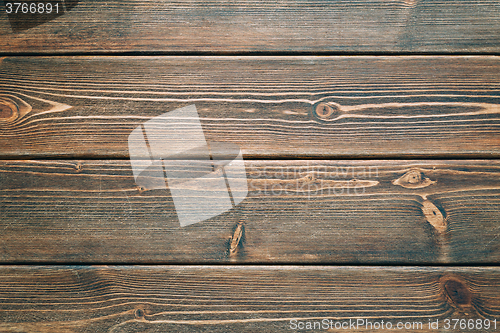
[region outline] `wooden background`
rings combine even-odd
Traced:
[[[240,1],[200,2],[64,0],[59,15],[6,14],[6,0],[0,7],[0,332],[291,332],[290,321],[357,320],[424,323],[421,331],[436,332],[427,323],[439,320],[441,331],[464,331],[443,326],[446,319],[495,320],[500,331],[500,56],[500,7],[497,1],[441,1],[433,0],[369,1]],[[126,140],[133,129],[156,116],[195,103],[207,141],[237,143],[244,155],[249,195],[238,207],[204,222],[181,228],[169,190],[145,190],[134,183]],[[372,331],[364,326],[351,331]],[[468,331],[487,331],[476,326]]]
[[[67,6],[76,4],[71,10],[42,25],[12,34],[12,27],[3,10],[0,28],[10,34],[1,36],[0,47],[6,53],[48,53],[93,52],[105,53],[138,51],[182,53],[191,52],[278,52],[282,53],[305,52],[309,53],[328,52],[358,53],[363,52],[391,53],[406,52],[431,52],[436,53],[465,52],[470,53],[499,52],[498,36],[500,31],[500,9],[496,0],[373,0],[340,1],[318,0],[313,1],[297,0],[276,1],[266,0],[258,2],[245,0],[199,2],[192,0],[163,1],[89,0],[58,0]]]

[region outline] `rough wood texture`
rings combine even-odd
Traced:
[[[141,1],[53,0],[62,11],[48,15],[30,14],[8,15],[0,8],[0,214],[0,332],[124,333],[132,332],[291,332],[291,320],[319,323],[325,318],[341,324],[352,318],[358,326],[349,332],[385,331],[366,323],[411,324],[403,331],[424,332],[461,332],[464,327],[447,328],[445,319],[462,319],[468,331],[497,331],[500,327],[500,267],[408,267],[276,266],[280,264],[500,264],[500,153],[500,56],[500,7],[497,0],[255,1]],[[135,184],[128,158],[127,138],[133,129],[151,118],[190,104],[196,104],[207,140],[238,144],[244,153],[249,189],[248,197],[234,209],[204,222],[181,228],[170,190],[149,190]],[[192,264],[263,263],[275,266],[33,266],[33,264]],[[386,54],[382,56],[318,57],[301,55]],[[41,55],[98,54],[102,57],[37,57]],[[439,158],[448,160],[381,160],[395,158]],[[390,56],[400,54],[443,54],[449,56]],[[495,328],[484,330],[484,320],[495,320]],[[221,56],[234,54],[261,55],[257,57]],[[212,57],[168,57],[188,54]],[[264,54],[297,55],[270,58]],[[137,56],[113,57],[115,52]],[[483,160],[449,160],[456,157]],[[360,160],[332,160],[347,157]]]
[[[500,284],[498,268],[443,268],[309,267],[252,267],[217,266],[123,267],[1,267],[0,272],[0,320],[0,332],[113,332],[290,332],[290,320],[305,321],[320,321],[324,319],[339,321],[362,319],[372,322],[391,322],[395,329],[398,322],[423,323],[401,332],[437,332],[428,329],[429,321],[439,321],[440,332],[464,332],[459,329],[444,330],[445,319],[494,320],[500,318]],[[365,327],[361,326],[358,331],[375,331]],[[472,330],[484,332],[496,331],[491,325],[489,330]]]
[[[177,1],[136,1],[114,0],[104,2],[95,0],[73,1],[66,0],[66,9],[69,2],[78,2],[68,13],[49,18],[53,20],[24,31],[24,28],[35,25],[32,20],[43,22],[38,15],[15,18],[17,23],[11,26],[4,8],[0,11],[0,51],[5,52],[22,52],[157,51],[258,52],[262,51],[353,52],[498,52],[500,48],[500,9],[496,0],[439,0],[313,1],[202,1],[183,0]],[[26,24],[20,24],[20,20],[27,20]]]
[[[499,107],[500,57],[137,57],[17,57],[4,59],[0,66],[0,155],[7,159],[18,156],[97,158],[128,158],[127,137],[135,127],[151,118],[184,106],[196,104],[207,140],[231,142],[239,145],[246,157],[364,157],[439,156],[500,157],[500,130]]]
[[[0,230],[0,262],[28,262],[179,263],[214,262],[325,263],[500,263],[499,221],[500,161],[479,161],[245,161],[250,194],[243,202],[228,212],[200,223],[181,228],[170,193],[166,190],[142,190],[135,184],[129,161],[0,161]]]

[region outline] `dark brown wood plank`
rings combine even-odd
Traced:
[[[500,48],[500,8],[495,0],[418,0],[302,1],[211,1],[195,2],[186,0],[174,1],[136,1],[112,0],[104,3],[96,0],[70,1],[53,0],[67,9],[68,3],[72,3],[71,10],[49,15],[12,14],[9,19],[4,6],[0,13],[0,51],[5,52],[77,52],[100,51],[108,52],[127,51],[154,51],[173,52],[184,51],[231,52],[271,52],[275,51],[340,52],[498,52]]]
[[[500,204],[500,162],[496,160],[460,161],[245,161],[249,194],[239,205],[223,214],[190,226],[180,227],[172,197],[168,190],[145,190],[136,186],[129,161],[48,161],[0,160],[0,261],[6,263],[52,262],[121,263],[176,263],[239,262],[264,263],[469,263],[500,263]]]
[[[387,158],[407,156],[476,157],[500,157],[500,127],[499,112],[500,57],[435,57],[423,56],[401,57],[364,57],[51,57],[47,58],[29,57],[5,58],[0,65],[0,129],[0,156],[8,159],[18,156],[96,158],[128,158],[127,138],[134,128],[156,116],[192,104],[196,105],[207,140],[229,142],[239,145],[245,157],[377,157]]]
[[[404,332],[464,332],[459,327],[446,329],[447,320],[458,319],[467,324],[484,325],[473,332],[494,332],[498,330],[500,311],[500,268],[447,268],[339,267],[191,266],[123,267],[83,266],[61,267],[4,267],[0,268],[0,331],[5,332],[260,332],[289,332],[297,325],[325,320],[329,323],[354,321],[356,326],[345,331],[379,331],[372,328],[384,324],[385,329],[389,322],[395,330],[399,323],[409,323]],[[440,330],[429,328],[429,322],[437,323]],[[485,319],[489,320],[489,330],[484,329]],[[357,319],[365,321],[358,328]]]

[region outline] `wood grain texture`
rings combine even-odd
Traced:
[[[499,105],[500,57],[362,57],[41,57],[17,57],[4,59],[0,65],[0,154],[4,159],[17,157],[128,158],[127,138],[133,129],[151,118],[187,105],[196,104],[207,141],[234,142],[240,146],[245,158],[334,157],[377,157],[387,158],[407,156],[476,157],[500,157]],[[327,105],[332,111],[324,113],[320,105]]]
[[[241,262],[262,263],[410,263],[417,264],[440,263],[500,263],[500,204],[500,162],[495,160],[463,161],[245,161],[249,191],[247,198],[234,209],[200,223],[181,228],[170,192],[166,190],[143,190],[135,184],[129,161],[39,161],[9,160],[0,162],[0,229],[0,261],[7,263],[51,262],[122,263],[205,263]]]
[[[0,332],[290,332],[290,320],[318,323],[325,317],[339,323],[350,319],[418,324],[405,331],[436,332],[428,323],[437,321],[446,332],[459,332],[463,329],[444,329],[444,319],[500,320],[500,267],[280,266],[275,264],[446,264],[491,265],[500,263],[500,153],[500,58],[495,56],[376,56],[327,57],[307,56],[266,57],[216,56],[226,54],[421,54],[497,54],[500,50],[500,6],[494,0],[259,1],[133,1],[59,0],[61,14],[8,16],[0,5],[0,160],[0,317]],[[207,141],[235,143],[244,151],[249,196],[234,209],[200,223],[181,228],[170,190],[149,190],[135,184],[128,158],[127,137],[134,128],[154,117],[190,104],[196,104]],[[276,266],[138,266],[150,263],[165,264],[262,263]],[[83,54],[108,55],[99,57],[2,57],[23,54]],[[205,54],[213,57],[146,57],[141,54]],[[126,266],[49,266],[53,264],[137,264]],[[395,158],[444,158],[448,160],[381,160]],[[374,331],[364,324],[350,332]],[[140,56],[113,57],[116,51]],[[454,158],[485,158],[481,160],[449,160]],[[175,161],[183,168],[190,163]],[[332,160],[347,157],[361,160]]]
[[[50,21],[26,30],[15,30],[19,23],[11,27],[3,6],[0,15],[0,51],[5,52],[83,52],[152,51],[175,52],[184,51],[229,52],[262,52],[285,51],[332,52],[498,52],[500,48],[500,9],[496,0],[457,0],[449,1],[437,0],[311,1],[208,1],[199,2],[190,0],[168,1],[137,1],[113,0],[104,2],[95,0],[81,0],[69,11]],[[39,16],[16,18],[16,22],[25,19],[28,27],[36,24],[30,22]]]
[[[315,322],[325,319],[339,321],[362,319],[373,322],[391,322],[395,327],[398,322],[422,323],[421,329],[401,330],[407,332],[436,332],[428,329],[428,322],[439,320],[440,331],[459,332],[464,331],[459,329],[443,330],[444,319],[497,319],[497,330],[500,313],[500,284],[498,268],[429,268],[325,267],[207,266],[105,267],[101,266],[87,267],[5,267],[0,268],[0,332],[114,332],[290,332],[290,320]],[[348,331],[375,331],[362,326]]]

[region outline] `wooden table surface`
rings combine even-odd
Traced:
[[[317,331],[500,332],[500,6],[496,0],[263,1],[132,1],[52,0],[51,15],[45,2],[25,1],[18,6],[6,0],[0,6],[0,332],[262,332]],[[135,183],[128,148],[128,137],[135,128],[158,115],[195,104],[206,140],[237,144],[243,155],[249,192],[245,200],[231,210],[202,222],[181,228],[170,191],[143,188]],[[189,168],[179,159],[177,169]],[[168,136],[168,131],[159,129],[158,136]],[[191,212],[204,213],[197,206]]]

